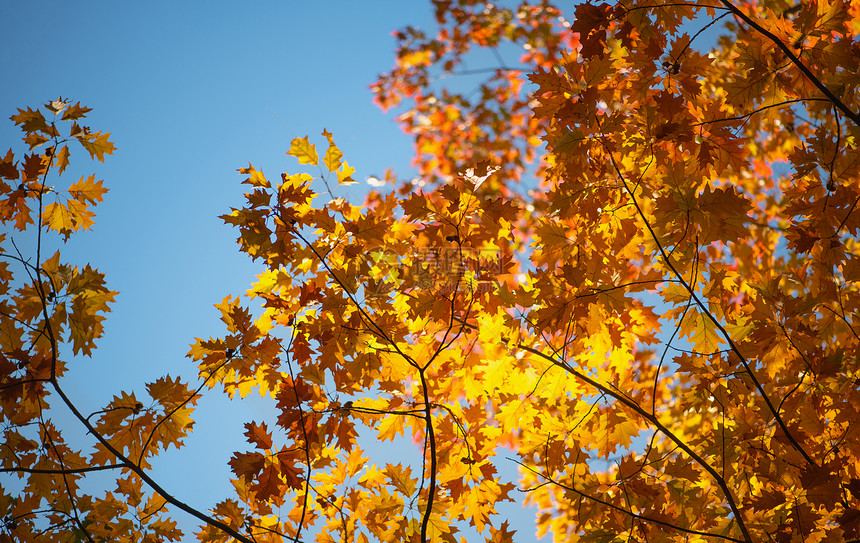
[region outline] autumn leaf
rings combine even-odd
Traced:
[[[109,139],[110,133],[95,132],[95,133],[84,132],[76,136],[81,145],[88,151],[91,157],[104,163],[104,156],[112,154],[116,148],[114,144]]]
[[[255,423],[251,422],[245,424],[247,438],[249,443],[254,444],[258,449],[267,450],[272,448],[272,436],[268,431],[265,423],[259,425]]]
[[[16,180],[18,177],[18,171],[14,159],[14,155],[11,149],[10,149],[2,160],[0,160],[0,177],[10,180]]]
[[[69,158],[70,152],[68,146],[64,145],[59,148],[59,149],[55,154],[55,161],[54,163],[58,170],[58,174],[62,175],[66,168],[69,164]]]
[[[254,452],[250,453],[235,453],[229,462],[232,470],[237,476],[250,479],[256,476],[264,467],[265,458],[260,452]]]
[[[607,4],[596,5],[589,3],[584,3],[576,6],[575,21],[571,28],[572,32],[578,32],[580,36],[579,39],[582,46],[582,53],[586,58],[603,55],[606,37],[606,27],[608,20],[610,10]]]
[[[309,141],[307,135],[303,138],[294,138],[291,143],[290,150],[286,153],[289,155],[297,158],[300,164],[316,164],[319,162],[319,158],[314,146]]]
[[[102,201],[104,196],[109,190],[104,188],[102,180],[96,181],[94,174],[86,178],[82,177],[76,182],[69,186],[68,193],[75,199],[82,203],[96,204]]]
[[[239,173],[246,174],[250,176],[242,182],[257,187],[268,188],[271,186],[269,182],[261,171],[257,170],[249,163],[248,167],[238,169]]]
[[[79,119],[83,117],[92,110],[92,108],[81,106],[80,102],[77,102],[76,104],[68,106],[62,113],[62,120],[66,121],[69,120],[75,120]]]
[[[11,116],[11,120],[21,127],[23,131],[30,133],[38,131],[47,131],[47,123],[42,113],[38,110],[33,110],[29,107],[25,110],[18,108],[18,114]]]
[[[329,134],[329,146],[323,159],[323,163],[330,172],[335,172],[341,167],[343,154],[335,145]],[[327,132],[323,134],[328,134]]]
[[[337,173],[338,183],[341,185],[349,185],[357,183],[351,176],[356,172],[355,168],[351,167],[345,160],[340,169]]]
[[[56,202],[47,205],[43,213],[42,219],[47,226],[52,229],[64,234],[68,240],[68,236],[75,230],[77,225],[70,210],[64,205]]]
[[[702,230],[700,242],[706,244],[715,241],[729,241],[743,238],[746,234],[746,227],[745,223],[748,219],[748,212],[751,206],[748,200],[739,194],[732,188],[719,188],[713,191],[707,186],[704,193],[696,199],[696,206],[702,217],[700,222]]]
[[[691,307],[682,324],[681,330],[683,334],[689,335],[690,339],[694,346],[695,351],[702,353],[709,353],[717,351],[722,340],[720,333],[708,315],[700,313],[698,308]]]

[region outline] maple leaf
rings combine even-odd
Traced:
[[[23,140],[29,145],[30,151],[48,142],[50,139],[48,136],[41,133],[29,133]]]
[[[703,353],[708,353],[716,351],[723,340],[718,329],[710,318],[705,314],[700,313],[699,308],[691,307],[688,314],[682,323],[681,332],[687,335],[689,335],[696,351]]]
[[[352,167],[345,161],[344,161],[340,170],[337,171],[338,184],[343,185],[348,185],[358,183],[351,176],[355,173],[356,169]]]
[[[241,168],[237,170],[240,173],[249,175],[249,177],[242,182],[256,187],[269,188],[271,185],[262,172],[257,170],[249,163],[248,168]]]
[[[333,139],[330,133],[324,131],[324,135],[329,139],[329,146],[323,159],[323,163],[330,172],[335,172],[341,167],[343,155],[342,151],[334,144]]]
[[[57,99],[50,102],[44,106],[48,110],[55,115],[61,113],[68,106],[68,102],[62,99],[62,97],[58,97]]]
[[[25,156],[21,177],[23,182],[32,181],[37,181],[47,172],[46,165],[40,156],[32,153]]]
[[[263,502],[272,501],[276,503],[281,503],[283,497],[286,489],[280,478],[280,473],[275,466],[270,465],[263,468],[263,470],[255,477],[254,484],[251,485],[251,489],[257,494],[257,498]]]
[[[809,253],[815,245],[821,238],[808,228],[801,225],[793,224],[787,232],[787,237],[789,241],[789,247],[801,253]]]
[[[304,483],[303,472],[301,464],[304,460],[300,451],[282,449],[277,455],[279,473],[289,488],[297,489],[301,489]]]
[[[51,203],[46,206],[42,218],[43,222],[50,228],[63,234],[67,239],[76,228],[77,224],[71,212],[65,205],[58,203]]]
[[[504,521],[499,528],[490,527],[490,536],[486,539],[487,543],[513,543],[514,539],[513,537],[517,530],[510,530],[508,521]]]
[[[385,473],[391,483],[398,491],[407,496],[413,495],[417,487],[417,480],[411,476],[411,470],[408,466],[404,467],[400,464],[395,465],[389,464],[385,468]]]
[[[183,405],[187,405],[189,401],[194,399],[194,395],[188,385],[181,382],[179,378],[172,379],[167,375],[147,385],[147,389],[151,397],[160,404],[171,410]]]
[[[229,462],[232,470],[237,476],[249,479],[253,478],[263,469],[265,457],[260,452],[244,453],[240,453],[236,452]]]

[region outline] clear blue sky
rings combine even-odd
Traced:
[[[396,127],[392,114],[385,115],[373,105],[368,85],[393,65],[394,40],[390,31],[411,24],[428,29],[433,23],[430,1],[126,2],[108,1],[72,2],[5,1],[0,6],[4,29],[0,38],[0,65],[4,81],[0,91],[2,152],[11,147],[22,152],[19,130],[8,119],[16,107],[35,106],[61,96],[94,108],[87,121],[93,129],[111,131],[118,151],[103,164],[92,163],[82,150],[71,156],[75,175],[95,173],[111,189],[98,211],[95,228],[60,247],[67,262],[90,263],[107,274],[109,287],[121,293],[107,322],[107,332],[91,359],[73,359],[66,387],[85,413],[97,410],[122,389],[145,395],[144,384],[168,373],[197,383],[194,365],[184,356],[194,337],[220,336],[224,331],[212,306],[228,294],[242,294],[259,269],[237,251],[234,231],[216,217],[242,202],[241,176],[234,171],[250,162],[275,179],[282,171],[298,171],[295,160],[284,155],[292,138],[309,134],[319,145],[323,128],[332,132],[359,180],[392,167],[402,177],[410,176],[411,141]],[[219,400],[215,390],[200,404],[195,432],[182,452],[172,451],[156,464],[156,476],[181,499],[202,510],[231,495],[226,464],[232,450],[244,450],[241,423],[252,418],[268,418],[272,411],[260,400],[231,405]],[[533,513],[509,508],[513,523],[521,528],[518,541],[530,541]],[[181,512],[176,515],[190,540],[192,523]],[[358,201],[363,189],[355,185],[351,195]]]

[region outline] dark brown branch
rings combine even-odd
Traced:
[[[173,408],[169,413],[165,413],[164,417],[158,421],[151,431],[141,450],[138,460],[138,464],[142,463],[146,450],[159,427],[173,416],[178,410],[182,408],[195,398],[206,385],[210,379],[228,363],[233,359],[230,357],[226,357],[224,362],[212,371],[209,374],[193,393],[182,402]]]
[[[836,311],[828,306],[822,304],[822,308],[826,309],[841,319],[844,323],[849,329],[857,340],[860,341],[860,336],[851,324],[847,319],[842,313]],[[840,309],[842,304],[840,300]]]
[[[23,467],[0,468],[0,473],[18,473],[41,474],[53,474],[57,475],[66,474],[80,474],[99,471],[124,468],[126,466],[122,464],[109,464],[102,466],[91,466],[83,468],[46,469],[29,468]]]
[[[791,433],[755,375],[748,361],[742,354],[726,329],[698,297],[694,289],[687,283],[671,261],[657,235],[646,218],[635,195],[631,190],[613,155],[604,142],[600,142],[604,147],[615,171],[625,188],[644,223],[649,233],[656,245],[665,263],[687,291],[701,311],[718,330],[729,346],[731,350],[738,358],[766,404],[769,410],[793,447],[797,450],[810,465],[816,466],[816,464]]]
[[[688,298],[687,302],[677,324],[674,328],[670,337],[666,343],[655,373],[653,390],[652,391],[652,412],[656,417],[656,402],[658,390],[659,376],[666,357],[670,348],[672,347],[672,342],[681,329],[684,320],[692,304],[692,298]]]
[[[638,520],[662,526],[674,530],[693,535],[717,538],[738,543],[745,543],[745,541],[728,536],[695,530],[683,527],[653,518],[638,514],[617,505],[604,500],[581,491],[576,488],[557,481],[551,477],[532,468],[515,459],[508,458],[527,470],[544,479],[549,483],[574,493],[584,498],[600,504]],[[521,489],[520,492],[528,492],[533,489]]]
[[[420,536],[421,543],[428,543],[427,532],[430,517],[434,503],[436,490],[436,479],[437,465],[435,433],[432,422],[432,411],[429,399],[427,386],[424,368],[419,373],[424,401],[424,416],[426,423],[426,430],[429,443],[430,467],[430,477],[426,507],[422,520]]]
[[[426,380],[426,371],[439,355],[444,350],[454,342],[463,332],[471,307],[473,299],[471,300],[464,319],[456,319],[455,314],[455,302],[463,274],[463,268],[459,267],[454,289],[450,299],[450,312],[449,321],[445,332],[438,346],[425,365],[418,369],[424,405],[424,415],[430,458],[430,478],[428,490],[428,498],[421,525],[420,539],[421,543],[428,543],[427,530],[435,499],[436,489],[437,455],[435,434],[432,418],[432,407],[429,397],[429,393]],[[453,328],[454,323],[459,320],[460,328],[446,346],[446,341]],[[462,263],[462,247],[460,243],[460,234],[459,225],[457,225],[457,236],[458,252]]]
[[[719,16],[697,31],[695,35],[692,36],[679,54],[677,58],[673,58],[674,62],[679,62],[681,57],[685,55],[690,46],[693,42],[700,35],[707,29],[715,24],[723,18],[729,14],[729,12],[725,12]]]
[[[10,383],[2,385],[0,385],[0,390],[5,390],[5,389],[23,385],[29,383],[49,383],[51,379],[43,378],[34,378],[32,379],[24,379]]]
[[[787,100],[782,102],[763,106],[747,113],[731,117],[720,118],[693,123],[692,126],[694,127],[723,122],[730,122],[740,120],[744,120],[756,114],[769,109],[780,107],[796,103],[802,103],[818,101],[829,102],[829,100],[822,98],[801,98],[797,99]]]
[[[255,543],[250,539],[244,536],[226,524],[184,503],[169,493],[147,474],[145,470],[136,465],[132,460],[125,456],[109,442],[90,424],[64,392],[54,376],[52,383],[59,396],[76,417],[99,442],[103,446],[129,469],[136,474],[149,486],[163,498],[176,507],[193,516],[204,523],[215,527],[234,538],[244,543]]]
[[[673,442],[710,475],[721,489],[744,536],[744,542],[751,543],[753,540],[748,530],[735,500],[723,477],[703,458],[690,448],[688,444],[682,440],[668,428],[654,415],[646,411],[637,403],[625,395],[577,370],[562,360],[558,360],[540,350],[517,341],[515,348],[528,352],[545,360],[551,364],[562,369],[579,380],[585,383],[604,394],[608,395],[641,417]],[[508,343],[508,339],[502,336],[501,341]],[[477,329],[474,325],[468,324],[470,328]]]
[[[42,283],[41,277],[44,272],[39,265],[36,269],[36,277],[35,284],[42,308],[42,313],[45,323],[45,333],[49,341],[51,353],[50,380],[53,387],[63,402],[72,413],[96,439],[103,446],[117,458],[121,461],[124,466],[136,474],[163,498],[175,506],[205,523],[215,527],[243,543],[253,543],[253,541],[222,522],[203,513],[179,500],[165,490],[142,469],[119,451],[98,432],[66,394],[60,385],[56,373],[59,346],[48,313],[49,302]],[[39,206],[37,225],[36,263],[41,263],[41,232],[42,226],[43,192],[39,192]],[[43,177],[43,183],[50,169],[50,164]]]
[[[293,392],[296,398],[296,404],[299,411],[299,422],[304,441],[303,448],[307,470],[305,477],[305,489],[303,495],[303,500],[301,516],[298,523],[295,536],[293,539],[294,543],[298,543],[306,516],[310,486],[310,481],[312,466],[309,450],[309,442],[305,420],[305,415],[297,388],[295,377],[289,357],[289,344],[286,350],[282,348],[287,355],[287,366],[291,379]],[[291,334],[290,345],[294,341],[295,334]]]
[[[777,36],[765,29],[728,0],[719,0],[725,6],[737,17],[743,21],[755,30],[769,39],[774,43],[809,80],[818,89],[841,111],[858,126],[860,126],[860,114],[853,111],[840,99],[827,88],[791,50],[788,46],[780,40]]]

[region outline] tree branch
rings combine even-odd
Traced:
[[[52,474],[56,475],[73,474],[80,474],[92,472],[116,469],[121,469],[127,467],[123,464],[109,464],[102,466],[91,466],[83,468],[46,469],[28,468],[19,466],[7,468],[0,468],[0,473],[18,473],[41,474]]]
[[[735,500],[723,477],[703,458],[690,448],[690,446],[659,421],[657,417],[646,411],[637,403],[625,395],[577,370],[565,362],[521,342],[516,342],[515,348],[525,351],[545,360],[551,364],[562,369],[576,378],[604,394],[608,395],[644,419],[674,443],[712,477],[722,491],[744,536],[744,542],[749,543],[753,541]],[[499,340],[507,344],[509,340],[502,336]],[[476,326],[468,324],[470,328],[477,330]]]
[[[853,111],[840,99],[828,89],[794,53],[791,49],[776,36],[764,28],[749,16],[744,13],[737,7],[728,0],[719,0],[725,6],[736,16],[758,32],[772,41],[791,61],[832,103],[858,126],[860,126],[860,114]]]
[[[614,169],[626,191],[629,195],[638,213],[666,264],[695,302],[701,311],[720,332],[732,351],[738,358],[766,404],[769,410],[793,447],[798,451],[809,464],[813,466],[817,465],[791,433],[755,375],[747,360],[742,354],[736,344],[727,331],[719,321],[697,296],[695,291],[674,266],[649,222],[645,219],[645,215],[633,191],[629,186],[611,150],[601,140]]]
[[[733,537],[690,529],[679,526],[657,519],[638,514],[602,499],[585,493],[572,486],[566,485],[545,474],[538,471],[513,458],[507,458],[525,469],[544,479],[549,483],[574,493],[582,497],[605,506],[629,516],[632,518],[659,525],[674,530],[693,535],[717,538],[738,543],[745,543],[745,541]],[[528,492],[533,489],[521,489],[520,492]]]

